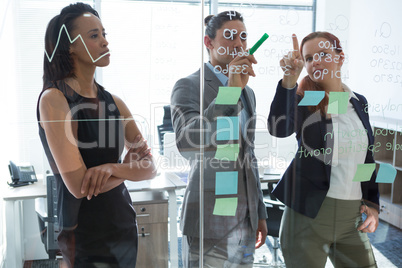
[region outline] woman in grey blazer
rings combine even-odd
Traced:
[[[263,201],[256,159],[254,154],[255,102],[254,92],[246,85],[250,75],[255,76],[252,66],[257,60],[246,52],[247,44],[247,32],[241,15],[233,11],[228,11],[206,18],[206,34],[204,42],[210,56],[210,61],[205,64],[204,108],[200,108],[200,70],[176,82],[171,97],[173,127],[176,134],[177,145],[181,154],[189,160],[191,166],[181,214],[181,229],[183,233],[183,262],[185,267],[198,267],[199,259],[199,197],[200,163],[199,159],[200,145],[200,121],[203,120],[204,125],[203,129],[205,138],[204,171],[204,265],[208,267],[252,267],[255,248],[264,244],[267,233],[265,207]],[[216,103],[217,94],[222,86],[241,87],[241,95],[237,102],[231,105]],[[234,119],[238,124],[232,128],[238,130],[233,139],[223,140],[219,138],[221,129],[217,129],[217,121]],[[236,144],[240,147],[236,160],[215,158],[218,145]],[[217,205],[221,200],[235,200],[234,210],[230,215],[217,211]],[[219,182],[222,176],[229,180],[228,184]],[[203,115],[201,120],[201,110]]]

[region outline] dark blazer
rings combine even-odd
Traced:
[[[216,119],[220,116],[231,116],[244,115],[241,100],[235,105],[219,105],[214,103],[221,83],[214,73],[205,65],[204,85],[204,107],[203,111],[204,119],[204,135],[205,139],[204,160],[204,230],[205,238],[220,238],[237,225],[248,212],[253,230],[257,230],[258,220],[267,218],[263,200],[256,159],[254,153],[255,107],[255,97],[252,89],[248,87],[244,88],[248,111],[252,118],[245,124],[242,134],[243,141],[237,162],[231,161],[225,161],[214,159],[217,145],[223,142],[216,139]],[[176,82],[171,95],[171,105],[172,121],[178,148],[183,157],[189,160],[191,168],[189,174],[188,183],[183,202],[180,226],[184,235],[199,237],[199,190],[200,168],[199,154],[200,134],[200,70],[191,75]],[[222,171],[239,171],[239,186],[245,179],[245,188],[239,189],[239,195],[233,195],[246,202],[248,211],[238,211],[236,216],[221,216],[213,215],[213,211],[216,197],[229,197],[227,196],[215,196],[215,179],[216,173]]]
[[[332,123],[332,119],[328,119],[322,116],[319,111],[313,113],[308,110],[307,106],[297,106],[301,99],[296,93],[297,87],[291,90],[283,88],[280,80],[272,103],[268,120],[268,129],[271,135],[278,137],[286,137],[295,132],[298,143],[298,150],[293,160],[272,193],[285,204],[298,212],[311,218],[315,218],[329,189],[330,183],[331,165],[334,140],[331,134],[333,129]],[[365,97],[359,94],[355,93],[359,100],[352,98],[350,100],[368,134],[369,147],[374,144],[374,138],[370,124],[368,113],[364,111],[367,104]],[[361,183],[363,198],[367,205],[374,207],[378,210],[379,200],[379,195],[378,186],[375,182],[376,174],[374,171],[370,181]],[[365,163],[374,163],[373,152],[369,149],[365,159]],[[311,156],[311,152],[317,153]]]

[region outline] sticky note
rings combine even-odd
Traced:
[[[238,198],[236,197],[232,197],[234,198],[216,198],[213,212],[213,215],[226,216],[235,216],[238,202]]]
[[[239,100],[241,92],[241,87],[219,87],[218,95],[217,95],[216,99],[215,104],[219,104],[224,105],[222,104],[231,105],[237,104],[237,103]]]
[[[216,159],[223,160],[236,161],[239,153],[239,144],[225,144],[223,145],[217,145],[217,148],[215,156]]]
[[[385,163],[381,163],[377,174],[376,182],[379,183],[393,183],[396,177],[397,171],[391,164]]]
[[[306,91],[305,90],[303,99],[300,101],[298,105],[301,106],[314,106],[318,105],[325,96],[325,91]]]
[[[215,182],[215,194],[218,195],[233,194],[237,194],[238,192],[238,172],[236,171],[229,171],[227,172],[218,172],[216,173]]]
[[[327,113],[330,114],[345,114],[347,111],[347,107],[349,100],[349,93],[347,92],[330,92],[329,95],[329,101]]]
[[[217,120],[217,140],[238,140],[239,138],[239,117],[237,116],[235,117],[218,117]]]
[[[376,165],[375,163],[372,163],[368,164],[359,164],[357,165],[357,169],[355,175],[353,179],[353,181],[360,182],[369,181],[375,169]]]

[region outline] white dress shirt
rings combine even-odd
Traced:
[[[367,152],[368,140],[367,132],[350,101],[350,98],[354,98],[358,99],[354,93],[345,85],[343,84],[344,91],[349,93],[349,100],[346,114],[332,114],[332,118],[334,139],[333,158],[330,179],[330,187],[327,196],[333,198],[347,200],[358,200],[362,199],[361,182],[352,182],[357,169],[357,164],[363,164],[365,160]]]

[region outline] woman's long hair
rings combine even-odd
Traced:
[[[50,83],[70,77],[74,77],[73,63],[70,54],[70,47],[71,43],[70,39],[74,38],[71,34],[75,27],[74,20],[85,13],[91,13],[99,18],[97,11],[87,4],[81,3],[75,3],[77,4],[72,4],[62,9],[60,14],[51,19],[47,27],[45,37],[44,69],[43,78],[43,90],[47,88]]]
[[[338,54],[343,51],[339,40],[336,36],[328,32],[322,32],[318,31],[309,34],[302,40],[300,50],[301,55],[304,60],[302,52],[305,43],[310,40],[317,38],[324,38],[328,40],[331,44],[336,47],[334,51]],[[307,75],[300,81],[297,91],[297,94],[304,97],[304,91],[325,91],[319,84],[315,82]],[[328,95],[326,93],[324,99],[316,106],[309,106],[308,109],[313,112],[320,110],[322,116],[326,116],[326,111],[325,107],[328,105],[329,101]]]

